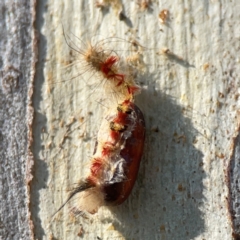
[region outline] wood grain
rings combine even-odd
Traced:
[[[0,234],[3,239],[30,239],[32,226],[29,221],[27,187],[25,180],[30,181],[34,175],[31,187],[30,206],[34,228],[35,239],[75,239],[80,236],[85,239],[232,239],[234,227],[229,209],[229,186],[226,174],[232,155],[234,142],[239,133],[239,94],[240,62],[239,58],[240,38],[239,24],[240,14],[238,1],[179,1],[152,1],[148,8],[136,1],[113,1],[114,5],[102,9],[97,8],[94,1],[38,1],[36,27],[39,33],[39,55],[34,90],[34,99],[35,121],[30,127],[32,114],[31,108],[27,108],[33,75],[35,56],[34,46],[35,40],[32,28],[34,16],[33,3],[19,0],[0,3],[1,15],[0,64],[2,72],[1,101],[1,222]],[[69,190],[85,175],[89,160],[94,149],[94,140],[108,104],[103,94],[90,84],[99,81],[87,69],[83,69],[80,55],[69,48],[65,38],[69,41],[69,45],[80,50],[86,50],[86,42],[108,38],[104,46],[117,52],[121,58],[133,59],[138,55],[139,74],[137,79],[143,87],[142,93],[137,97],[136,102],[144,114],[146,122],[146,141],[144,155],[136,184],[130,197],[123,205],[109,209],[102,209],[99,214],[90,218],[72,217],[67,206],[51,223],[51,216],[67,197]],[[31,129],[33,133],[34,170],[31,174],[31,156],[28,151],[27,140],[31,141]],[[159,13],[166,9],[168,13],[166,21],[160,21]],[[140,45],[132,44],[139,41]],[[136,51],[136,45],[141,54]],[[69,67],[70,62],[75,64]]]
[[[226,172],[231,156],[231,147],[238,130],[237,111],[239,107],[239,58],[236,54],[240,47],[238,26],[239,12],[239,5],[236,0],[231,2],[215,1],[176,1],[171,2],[167,1],[153,1],[148,9],[140,8],[137,1],[124,1],[120,4],[112,5],[102,10],[97,8],[94,1],[82,1],[66,2],[56,1],[43,3],[41,10],[42,14],[38,20],[41,37],[40,51],[42,58],[41,71],[36,83],[42,94],[36,96],[37,124],[34,130],[35,144],[34,150],[37,168],[32,196],[34,206],[38,206],[38,210],[33,210],[36,236],[41,239],[44,235],[62,239],[75,239],[81,227],[84,239],[169,239],[231,239],[232,229],[227,199],[228,195],[228,185],[226,179]],[[81,50],[86,49],[85,42],[108,38],[104,47],[115,50],[121,58],[132,57],[136,46],[130,42],[139,42],[142,47],[142,58],[138,60],[145,72],[136,79],[143,85],[143,92],[137,97],[136,102],[145,115],[147,129],[144,155],[136,184],[128,200],[121,206],[110,209],[102,209],[98,215],[88,219],[71,217],[67,206],[49,226],[51,216],[67,197],[69,189],[84,176],[94,148],[94,140],[104,114],[104,95],[99,96],[98,89],[93,91],[90,84],[99,80],[89,72],[85,72],[80,64],[65,68],[68,64],[81,59],[81,55],[69,49],[63,34],[62,25],[70,45]],[[168,16],[164,24],[159,18],[159,13],[164,9],[168,10]],[[84,119],[80,124],[79,119]]]

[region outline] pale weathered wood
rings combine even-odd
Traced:
[[[28,147],[28,143],[31,139],[31,126],[33,114],[31,107],[31,93],[36,57],[34,46],[35,37],[33,25],[35,14],[35,8],[34,1],[22,0],[14,1],[0,1],[0,67],[1,71],[0,100],[0,162],[1,169],[0,174],[0,239],[32,239],[32,229],[29,211],[29,206],[28,184],[31,179],[31,168],[32,162],[31,153]]]
[[[228,172],[229,190],[229,199],[228,197],[229,204],[229,208],[231,216],[232,221],[233,235],[236,239],[240,239],[240,185],[239,181],[240,171],[239,169],[240,165],[240,138],[239,133],[233,144],[233,153],[229,166]]]
[[[238,133],[237,111],[239,107],[239,81],[240,73],[239,62],[240,33],[239,29],[240,7],[238,1],[179,1],[153,1],[149,9],[140,9],[137,1],[124,1],[118,6],[112,6],[102,11],[96,8],[94,1],[63,1],[58,0],[39,3],[37,26],[40,33],[40,41],[39,50],[41,57],[39,62],[34,103],[36,114],[34,129],[34,144],[35,168],[31,200],[32,211],[36,238],[77,239],[83,229],[83,239],[182,239],[232,239],[232,231],[230,215],[228,208],[228,184],[226,178],[226,172],[231,158],[233,142]],[[143,47],[143,60],[146,71],[138,76],[138,80],[143,86],[143,90],[136,100],[146,119],[147,135],[144,154],[137,182],[129,199],[121,206],[109,209],[103,209],[90,219],[71,217],[67,206],[50,224],[52,215],[68,196],[68,191],[84,175],[94,148],[95,139],[105,108],[104,96],[98,96],[97,91],[92,91],[89,84],[97,80],[89,72],[79,75],[85,71],[80,64],[65,69],[64,66],[82,57],[70,50],[63,35],[62,25],[72,41],[71,46],[84,50],[86,42],[111,37],[119,37],[118,41],[110,38],[104,46],[114,50],[123,58],[134,53],[130,40],[137,40]],[[169,16],[165,24],[161,23],[158,15],[164,9],[169,10]],[[120,21],[118,12],[124,10]],[[68,138],[64,138],[69,129]],[[84,118],[83,123],[77,120]],[[78,74],[79,78],[72,78]]]

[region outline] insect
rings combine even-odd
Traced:
[[[58,213],[68,202],[74,202],[72,208],[72,212],[77,213],[88,212],[92,214],[96,213],[101,206],[116,205],[120,204],[125,201],[131,192],[136,179],[143,151],[145,135],[145,124],[143,114],[134,102],[134,96],[140,91],[140,87],[135,83],[135,75],[132,67],[125,61],[121,59],[114,51],[104,50],[103,46],[103,42],[94,45],[88,44],[87,50],[83,51],[75,50],[80,54],[88,69],[94,72],[104,83],[105,95],[110,99],[111,103],[99,129],[98,135],[94,152],[89,164],[89,169],[87,177],[78,184],[70,193],[67,199],[57,211]],[[109,92],[115,94],[116,99],[113,99]]]
[[[91,160],[89,173],[86,179],[78,184],[78,186],[72,191],[64,204],[59,208],[57,212],[61,210],[74,196],[76,200],[76,206],[72,207],[73,212],[78,213],[85,211],[92,214],[96,213],[101,206],[116,205],[123,203],[130,194],[136,179],[143,151],[145,135],[145,124],[143,115],[139,108],[133,103],[132,99],[127,99],[120,104],[115,108],[111,109],[105,119],[104,119],[99,131],[95,149],[93,156]]]
[[[77,54],[77,61],[69,64],[69,67],[73,67],[79,72],[69,79],[63,81],[69,82],[69,80],[76,79],[85,75],[90,77],[84,80],[88,85],[94,85],[94,93],[96,89],[104,89],[104,93],[108,96],[113,93],[119,97],[117,98],[123,100],[127,96],[132,94],[134,95],[140,92],[140,87],[135,83],[137,67],[126,63],[119,56],[115,50],[109,50],[111,43],[121,42],[125,41],[124,40],[116,38],[109,38],[101,40],[96,43],[89,42],[86,44],[79,39],[75,36],[73,36],[79,40],[76,44],[70,37],[63,31],[64,36],[67,44],[74,54]],[[50,82],[53,86],[56,82]],[[79,42],[81,46],[79,48]]]

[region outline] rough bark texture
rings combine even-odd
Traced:
[[[228,211],[228,185],[226,179],[226,170],[231,157],[231,144],[238,132],[237,111],[239,107],[239,81],[240,75],[238,54],[240,45],[238,23],[240,16],[238,1],[155,1],[147,8],[139,1],[112,1],[116,4],[101,9],[97,8],[94,1],[68,1],[42,2],[39,9],[43,14],[39,15],[40,47],[41,60],[36,85],[40,93],[35,95],[36,123],[34,130],[34,150],[36,169],[31,201],[34,206],[32,210],[36,236],[40,239],[46,236],[62,239],[74,239],[79,235],[86,239],[232,239],[232,233],[230,215]],[[102,39],[107,38],[102,47],[115,50],[122,58],[130,57],[139,57],[134,63],[146,70],[143,75],[139,74],[137,79],[143,86],[143,92],[137,97],[136,102],[144,114],[147,126],[145,152],[136,184],[128,200],[121,206],[110,209],[102,209],[99,214],[88,219],[71,217],[67,205],[51,223],[51,216],[67,197],[69,191],[84,175],[94,148],[94,139],[103,117],[102,113],[109,103],[102,101],[105,95],[99,95],[98,90],[102,87],[98,83],[99,79],[84,67],[80,55],[87,48],[86,42]],[[146,48],[136,50],[136,44],[130,44],[134,39]],[[164,13],[159,15],[164,8],[169,13],[164,23]],[[65,40],[73,47],[79,51],[71,51]],[[76,63],[68,68],[64,67],[73,62]],[[67,37],[63,35],[62,24]]]
[[[235,239],[240,239],[240,134],[238,134],[238,135],[233,143],[233,153],[229,166],[228,172],[229,190],[229,205],[231,217],[232,221],[233,235]]]
[[[236,184],[238,155],[239,123],[237,117],[240,105],[239,98],[240,59],[238,55],[240,47],[240,33],[239,29],[240,7],[238,0],[228,1],[189,1],[153,1],[146,9],[143,1],[114,0],[110,6],[97,8],[94,0],[84,1],[45,0],[38,1],[36,26],[39,33],[39,55],[34,93],[35,122],[31,129],[32,111],[30,102],[35,56],[34,49],[35,39],[32,28],[35,7],[33,1],[1,1],[0,6],[0,65],[1,69],[0,114],[0,164],[1,168],[0,207],[0,239],[31,239],[31,225],[27,190],[29,181],[34,176],[31,186],[30,208],[34,225],[34,239],[76,239],[79,235],[84,239],[183,239],[230,239],[239,233],[238,224],[233,217],[239,215],[233,209],[238,201],[238,184]],[[109,103],[98,93],[99,81],[88,69],[82,69],[82,61],[66,68],[71,63],[81,59],[81,52],[85,50],[87,41],[98,41],[103,38],[107,39],[102,47],[112,49],[122,58],[129,56],[139,67],[139,71],[145,69],[144,73],[138,75],[138,80],[143,86],[143,90],[135,102],[144,113],[147,129],[144,155],[136,184],[129,198],[123,205],[113,208],[104,208],[96,215],[86,218],[70,216],[68,206],[54,219],[50,218],[68,196],[68,190],[74,187],[76,182],[84,178],[90,157],[94,149],[95,139],[103,114]],[[33,134],[34,170],[31,174],[32,157],[27,144],[31,142],[31,130]],[[70,36],[70,45],[80,52],[70,50],[63,34],[62,24],[66,34]],[[136,44],[130,44],[134,39],[144,48],[138,47],[141,52],[136,51]],[[226,172],[230,169],[228,178]]]
[[[19,0],[15,1],[0,1],[0,67],[1,71],[0,100],[0,197],[0,239],[31,239],[32,233],[29,209],[28,183],[31,179],[31,166],[32,162],[31,153],[28,148],[28,143],[31,139],[31,127],[33,112],[30,105],[31,101],[32,85],[34,73],[35,57],[34,40],[35,42],[33,23],[35,16],[35,6],[34,1],[24,0]]]
[[[36,167],[31,195],[32,210],[36,237],[40,239],[47,237],[54,237],[58,239],[75,239],[79,234],[85,239],[190,239],[232,239],[231,219],[228,209],[228,184],[226,180],[226,172],[231,158],[232,144],[238,132],[237,110],[239,109],[239,60],[240,34],[238,24],[240,14],[238,1],[153,1],[147,9],[137,1],[113,1],[115,5],[100,9],[96,7],[94,1],[57,1],[44,2],[39,6],[38,29],[41,33],[39,49],[41,56],[36,86],[39,91],[35,96],[36,120],[34,130],[34,151]],[[81,62],[73,66],[62,68],[70,63],[81,59],[81,54],[71,51],[64,38],[62,24],[66,34],[71,36],[70,46],[85,51],[84,42],[108,38],[103,47],[113,49],[123,58],[134,53],[139,57],[139,52],[134,51],[136,45],[131,45],[130,41],[136,40],[143,46],[142,51],[138,62],[146,71],[137,78],[145,88],[135,101],[144,114],[147,128],[145,151],[137,181],[132,193],[127,201],[119,207],[101,210],[98,215],[89,219],[72,217],[67,206],[50,224],[52,215],[68,196],[68,190],[72,188],[76,182],[83,178],[94,148],[94,139],[103,116],[105,103],[99,104],[104,95],[97,96],[98,89],[93,91],[89,83],[100,80],[83,68]],[[169,13],[164,23],[164,8]]]

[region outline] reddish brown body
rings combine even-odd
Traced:
[[[106,159],[114,164],[115,158],[110,158],[117,153],[115,153],[116,148],[120,148],[118,160],[123,158],[123,169],[120,168],[114,172],[111,183],[106,179],[101,182],[101,187],[106,205],[115,205],[120,204],[125,201],[130,194],[136,180],[142,155],[144,146],[145,134],[145,124],[143,115],[139,108],[134,103],[129,100],[127,100],[118,106],[118,112],[112,122],[112,130],[110,127],[110,135],[116,145],[106,141],[102,147],[101,158],[94,158],[91,167],[91,173],[87,180],[96,186],[99,184],[99,179],[103,179],[103,173],[106,166]],[[125,131],[129,131],[130,135],[125,139],[123,135]],[[117,179],[117,175],[123,176],[121,180]],[[94,154],[96,153],[96,150],[99,143],[97,142]],[[126,126],[123,131],[120,126]],[[118,146],[118,142],[121,144],[122,148]],[[114,127],[115,124],[120,124],[115,128]],[[131,129],[132,124],[134,127]]]
[[[111,204],[120,204],[124,202],[128,197],[131,192],[137,177],[138,172],[143,152],[144,147],[145,133],[145,123],[143,115],[139,108],[135,104],[131,103],[133,111],[135,111],[137,116],[134,131],[133,129],[132,134],[126,141],[125,146],[120,153],[121,157],[125,159],[126,162],[124,171],[126,177],[125,181],[112,184],[104,185],[105,201]]]
[[[105,120],[104,131],[99,133],[97,143],[94,151],[89,174],[85,181],[79,183],[79,184],[71,193],[69,197],[63,205],[58,210],[58,211],[62,209],[66,203],[70,201],[74,196],[78,199],[77,204],[73,209],[73,211],[78,213],[84,211],[94,214],[98,211],[99,207],[106,205],[118,205],[124,202],[131,192],[137,177],[144,146],[145,134],[145,124],[143,115],[139,108],[130,100],[126,100],[115,108],[113,114],[109,114],[110,120]]]

